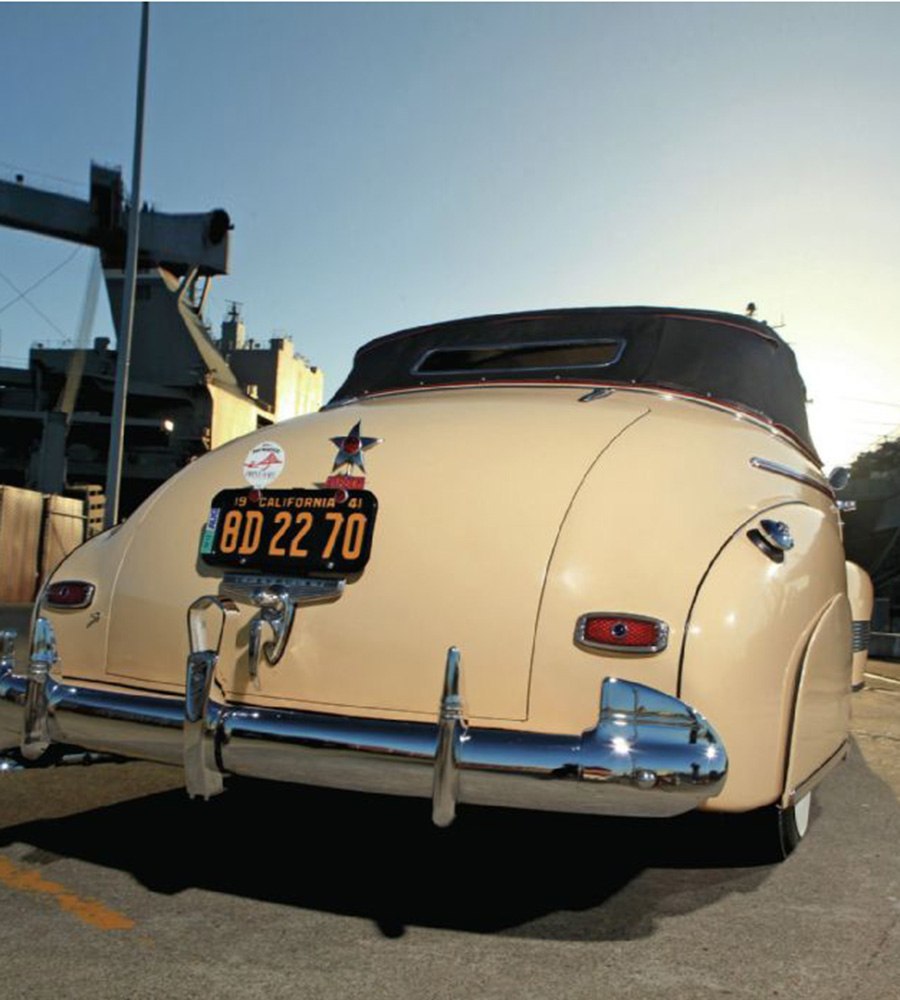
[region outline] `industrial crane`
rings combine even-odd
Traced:
[[[231,222],[227,212],[219,208],[200,214],[168,214],[143,205],[141,211],[138,264],[148,294],[135,303],[136,349],[131,368],[148,384],[173,386],[202,385],[205,380],[239,391],[234,375],[208,339],[202,314],[212,277],[228,273]],[[120,310],[114,307],[121,298],[129,215],[136,208],[126,200],[121,170],[92,163],[88,200],[28,186],[21,174],[12,181],[0,180],[0,225],[98,248],[119,336]],[[69,359],[64,383],[54,407],[32,415],[43,420],[40,446],[34,449],[26,484],[45,492],[61,492],[66,480],[66,442],[83,378],[85,350],[74,350]],[[150,423],[147,419],[129,416],[129,424]],[[0,417],[15,420],[14,413],[2,411]],[[108,415],[91,418],[108,422]]]
[[[0,225],[99,248],[104,268],[121,269],[124,263],[128,215],[133,208],[125,200],[121,170],[92,163],[90,175],[90,195],[88,201],[28,186],[20,174],[14,182],[0,180]],[[197,275],[207,277],[228,273],[230,219],[226,210],[217,209],[201,214],[172,214],[157,212],[145,205],[141,210],[139,253],[139,268],[161,267],[180,277],[196,271]]]

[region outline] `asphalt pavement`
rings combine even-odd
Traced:
[[[142,763],[106,763],[0,774],[0,999],[226,997],[230,998],[655,998],[687,993],[708,997],[897,1000],[900,990],[900,669],[875,664],[864,691],[854,695],[854,741],[848,763],[835,771],[817,792],[809,836],[782,865],[756,864],[754,846],[733,821],[696,815],[665,821],[623,821],[462,807],[456,825],[444,832],[430,827],[428,803],[278,785],[232,783],[228,793],[206,804],[187,800],[178,770]]]
[[[483,810],[463,810],[458,825],[446,833],[430,829],[426,804],[279,787],[234,789],[209,805],[188,802],[171,772],[146,764],[104,765],[9,774],[0,793],[0,943],[4,955],[2,996],[9,998],[318,997],[652,998],[690,991],[707,997],[896,998],[900,880],[898,803],[894,791],[868,766],[861,740],[848,762],[820,792],[808,840],[781,866],[752,866],[722,826],[698,816],[659,824],[603,821]],[[867,750],[880,754],[879,735],[866,735]]]

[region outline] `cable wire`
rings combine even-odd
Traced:
[[[0,308],[0,314],[1,314],[18,302],[27,297],[27,295],[38,287],[68,264],[84,248],[79,244],[71,254],[37,281],[24,290],[19,293]],[[9,279],[4,277],[8,284],[14,287]]]
[[[31,175],[64,184],[81,191],[86,190],[88,186],[82,181],[75,181],[71,179],[58,176],[27,168],[4,160],[0,160],[0,166],[4,167],[15,172],[16,174]]]
[[[13,289],[21,299],[64,339],[68,336],[60,327],[32,302],[27,297],[1,270],[0,272],[0,278]]]

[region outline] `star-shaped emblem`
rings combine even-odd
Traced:
[[[365,474],[365,469],[363,453],[381,442],[384,439],[361,436],[360,431],[361,420],[357,422],[345,437],[334,437],[329,440],[338,448],[332,471],[336,471],[343,466],[348,465],[359,468]]]

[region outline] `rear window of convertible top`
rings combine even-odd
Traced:
[[[620,339],[576,340],[565,342],[518,344],[433,349],[424,353],[411,371],[415,374],[455,374],[469,372],[491,373],[518,372],[525,370],[572,369],[613,365],[618,361],[624,348],[624,341]]]

